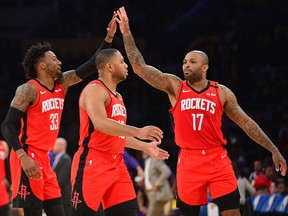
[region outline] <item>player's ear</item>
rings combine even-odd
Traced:
[[[204,64],[202,67],[203,70],[206,71],[208,70],[209,66],[208,64]]]
[[[40,67],[44,69],[45,67],[46,69],[46,64],[42,61],[40,63]]]
[[[107,63],[106,65],[106,69],[110,72],[114,71],[113,70],[113,65],[111,63]]]
[[[38,61],[40,62],[36,63],[35,68],[39,68],[44,69],[46,68],[46,63],[42,61]]]

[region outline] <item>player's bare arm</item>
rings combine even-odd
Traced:
[[[24,84],[19,86],[16,91],[15,95],[11,102],[10,106],[15,108],[23,112],[24,112],[27,110],[28,106],[32,104],[36,101],[38,93],[37,89],[36,88],[33,84],[27,83]]]
[[[169,153],[166,151],[158,147],[159,143],[160,144],[162,143],[159,141],[153,141],[149,143],[145,142],[144,142],[133,137],[126,137],[126,143],[125,147],[138,150],[143,151],[150,155],[150,156],[159,160],[164,160],[169,158]]]
[[[98,85],[88,85],[83,92],[80,98],[80,107],[86,110],[93,124],[95,129],[112,136],[133,136],[137,137],[141,139],[145,139],[153,141],[160,140],[163,138],[163,132],[158,127],[152,126],[147,126],[142,128],[138,128],[133,126],[128,125],[124,125],[114,120],[107,118],[106,111],[105,107],[110,100],[109,96],[105,89]]]
[[[70,86],[71,86],[78,83],[82,81],[83,80],[76,75],[76,71],[74,70],[68,70],[70,71],[63,72],[63,78],[62,76],[63,81],[62,85],[66,91]]]
[[[166,73],[161,72],[160,70],[150,65],[147,65],[142,55],[136,46],[134,39],[131,33],[128,35],[123,35],[124,45],[126,52],[127,56],[132,67],[134,72],[135,73],[149,84],[154,87],[165,92],[169,95],[169,98],[176,98],[178,93],[181,80],[181,79],[176,76],[172,74]]]
[[[223,94],[224,96],[224,106],[225,112],[229,118],[242,128],[247,135],[256,142],[263,146],[265,148],[272,152],[275,148],[275,147],[256,122],[251,119],[242,109],[239,105],[236,98],[234,94],[231,90],[224,86],[220,86],[221,98]]]
[[[133,69],[134,73],[135,73],[144,80],[151,85],[156,88],[163,91],[171,93],[172,86],[173,80],[170,78],[174,78],[173,75],[169,75],[165,73],[162,73],[161,71],[154,67],[146,64],[144,59],[142,55],[136,46],[134,39],[131,33],[126,35],[123,35],[123,38],[125,50],[130,63]]]
[[[134,72],[135,73],[148,83],[154,87],[165,92],[169,95],[170,100],[174,100],[177,96],[179,87],[180,85],[181,79],[172,74],[167,73],[163,73],[158,69],[152,66],[146,64],[144,59],[142,55],[136,46],[134,38],[130,30],[128,17],[124,7],[121,7],[117,12],[118,17],[117,20],[120,30],[123,35],[124,47],[129,60]]]
[[[285,160],[277,148],[268,137],[255,121],[250,118],[242,109],[239,105],[236,98],[234,94],[230,89],[222,85],[219,87],[220,91],[220,97],[224,104],[224,108],[225,112],[230,119],[234,121],[237,125],[241,127],[246,134],[253,140],[260,145],[268,150],[272,153],[272,158],[275,165],[276,171],[280,170],[282,175],[286,175],[287,165]]]
[[[25,83],[17,88],[15,95],[11,102],[10,107],[12,107],[24,113],[27,109],[29,105],[31,105],[37,100],[37,96],[38,92],[36,88],[33,84],[27,83]],[[14,152],[17,154],[20,159],[21,165],[26,175],[30,178],[39,179],[41,176],[40,168],[38,164],[31,158],[30,158],[22,148],[20,148]],[[20,123],[20,118],[19,121]]]

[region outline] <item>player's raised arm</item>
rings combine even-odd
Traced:
[[[172,74],[167,73],[163,73],[158,69],[150,65],[147,65],[142,55],[136,46],[135,41],[132,34],[130,30],[128,17],[124,7],[121,7],[117,12],[118,16],[117,21],[119,25],[120,30],[123,35],[124,47],[129,60],[134,72],[135,73],[149,84],[158,89],[168,93],[171,96],[177,97],[179,86],[181,79]]]
[[[117,25],[116,18],[117,14],[114,11],[112,18],[109,23],[107,29],[107,34],[104,39],[100,46],[91,58],[86,62],[81,65],[75,70],[71,70],[64,72],[62,77],[58,80],[64,87],[66,89],[70,86],[78,83],[84,79],[88,76],[96,72],[97,72],[97,70],[95,66],[95,59],[97,54],[103,49],[110,48],[115,34],[117,29]]]

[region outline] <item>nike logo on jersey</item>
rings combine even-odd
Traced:
[[[183,93],[186,93],[191,91],[193,90],[182,90]]]
[[[56,89],[55,92],[61,92],[63,90],[59,89]]]
[[[40,93],[41,95],[46,93],[48,91],[40,91]]]
[[[226,155],[225,153],[222,157],[221,155],[221,159],[225,158],[226,156]]]

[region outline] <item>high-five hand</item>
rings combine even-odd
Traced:
[[[129,21],[126,11],[124,7],[120,7],[117,11],[117,15],[116,20],[118,22],[119,26],[119,28],[122,34],[125,35],[125,34],[130,32]]]
[[[169,153],[166,151],[158,147],[158,145],[161,143],[159,142],[149,142],[151,143],[147,143],[147,147],[145,151],[148,154],[152,157],[157,159],[160,160],[164,160],[169,158]]]

